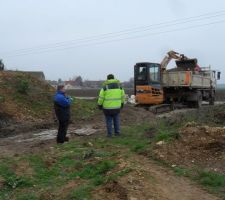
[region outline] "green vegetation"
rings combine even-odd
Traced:
[[[91,199],[90,191],[91,192],[92,191],[93,187],[89,185],[83,185],[79,187],[72,192],[70,196],[70,199],[81,200],[87,200]]]
[[[198,176],[196,178],[197,181],[204,186],[208,187],[216,191],[221,190],[221,192],[224,187],[225,189],[225,176],[222,175],[214,172],[206,171],[200,171],[198,174]]]
[[[4,103],[7,103],[7,108],[11,111],[8,113],[8,110],[4,111],[4,109],[0,111],[11,116],[20,114],[23,116],[28,116],[32,118],[45,119],[52,119],[53,109],[53,97],[56,90],[46,83],[35,78],[25,73],[19,72],[6,72],[8,73],[1,77],[0,92],[1,96],[0,97],[0,102],[4,107]],[[72,112],[72,119],[79,120],[83,120],[88,119],[94,116],[98,110],[96,107],[96,100],[80,100],[75,98],[75,99],[71,107]]]
[[[17,91],[22,94],[27,94],[29,89],[30,89],[30,84],[29,80],[23,79],[19,81],[17,85]]]
[[[191,171],[182,167],[177,167],[177,166],[173,168],[174,172],[179,176],[184,176],[189,177],[191,172],[189,172]]]
[[[88,199],[92,190],[101,185],[109,181],[117,179],[119,177],[129,173],[129,169],[117,170],[118,161],[116,159],[117,154],[106,150],[89,148],[85,142],[77,141],[72,141],[70,143],[54,147],[51,152],[43,152],[35,154],[9,158],[2,158],[0,164],[0,179],[3,184],[0,188],[0,199],[47,199],[46,194],[48,193],[58,195],[57,191],[59,191],[71,181],[73,181],[77,183],[76,187],[70,189],[65,198],[74,199]],[[26,169],[21,169],[17,167],[26,163]]]
[[[84,120],[92,117],[97,113],[95,112],[99,112],[97,108],[97,105],[96,100],[84,100],[76,99],[74,96],[74,103],[73,101],[71,111],[72,114],[72,118],[75,119],[82,119]],[[74,116],[73,114],[74,112]]]
[[[4,183],[0,189],[0,199],[48,199],[50,193],[52,199],[56,199],[62,190],[72,181],[76,184],[64,193],[64,198],[69,199],[91,199],[91,194],[93,190],[105,184],[129,173],[133,169],[125,167],[119,170],[118,166],[120,163],[118,156],[128,157],[133,154],[142,154],[151,157],[151,150],[154,143],[162,140],[169,143],[177,137],[176,131],[177,125],[172,125],[166,121],[153,124],[159,128],[154,129],[152,124],[147,124],[135,125],[128,127],[124,127],[120,137],[107,138],[103,137],[90,138],[88,143],[82,138],[60,146],[56,146],[48,152],[44,152],[13,158],[1,159],[0,166],[0,185],[2,178]],[[178,166],[173,167],[164,161],[158,161],[158,163],[168,167],[174,171],[179,176],[183,176],[188,177],[207,188],[213,192],[221,192],[225,186],[225,176],[214,172],[203,171],[198,169],[189,169]],[[22,172],[15,170],[21,163],[27,163],[27,169]],[[90,141],[93,145],[89,146]]]
[[[0,96],[0,103],[4,102],[5,100],[3,96]]]
[[[18,116],[16,115],[28,116],[32,118],[40,118],[45,119],[50,117],[52,113],[52,104],[53,88],[47,84],[25,73],[19,72],[7,72],[1,78],[0,92],[3,100],[2,104],[6,103],[7,106],[2,109],[1,111],[11,116]]]
[[[156,142],[163,141],[168,144],[179,138],[178,128],[182,127],[188,122],[193,122],[197,124],[224,124],[224,116],[225,106],[215,106],[215,108],[195,111],[183,114],[180,114],[173,118],[163,119],[137,125],[123,127],[121,136],[110,138],[100,137],[84,139],[80,138],[60,146],[55,146],[47,152],[42,152],[29,155],[0,159],[0,199],[18,199],[22,200],[31,199],[56,199],[67,185],[73,180],[76,184],[65,192],[65,199],[91,199],[91,192],[104,184],[127,174],[132,170],[129,167],[119,168],[120,161],[119,156],[125,159],[135,154],[139,154],[154,158],[151,152]],[[46,116],[51,116],[53,107],[52,100],[53,92],[49,89],[42,85],[45,90],[40,91],[39,82],[28,82],[32,84],[27,87],[28,81],[24,81],[24,76],[21,75],[18,80],[13,83],[4,82],[0,87],[4,89],[10,87],[10,98],[2,96],[3,99],[11,100],[28,113],[35,117],[43,116],[46,120]],[[212,191],[218,192],[222,191],[225,186],[225,177],[218,173],[186,168],[178,166],[172,168],[168,163],[161,163],[171,169],[179,176],[183,176],[188,177]],[[72,119],[86,120],[92,118],[99,112],[96,106],[96,100],[80,100],[75,98],[71,107],[72,111]],[[27,163],[24,171],[19,168],[20,163]],[[21,83],[18,87],[16,91],[12,89],[16,83]],[[51,198],[46,194],[52,194]],[[90,147],[89,142],[93,143]]]

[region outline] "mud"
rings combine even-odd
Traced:
[[[152,161],[146,156],[131,154],[125,149],[121,149],[116,159],[119,163],[118,165],[119,171],[129,168],[131,172],[115,181],[109,182],[105,185],[97,187],[92,194],[92,199],[100,200],[104,199],[117,200],[180,200],[200,199],[211,200],[217,200],[218,198],[208,193],[196,185],[188,179],[181,177],[175,176],[174,173],[166,168],[160,166]],[[192,152],[196,152],[196,158],[201,157],[202,155],[197,152],[204,152],[207,156],[213,148],[212,156],[221,151],[224,146],[219,138],[224,137],[224,129],[220,127],[212,130],[208,127],[198,127],[192,124],[180,130],[181,138],[174,144],[165,144],[160,146],[155,153],[173,163],[192,163],[193,156]],[[5,137],[0,140],[0,146],[1,156],[5,156],[39,152],[40,151],[51,151],[52,147],[55,143],[56,131],[56,124],[55,127],[47,130],[43,129],[33,131],[21,132],[11,137]],[[87,137],[76,136],[77,133],[87,134],[90,131],[96,138],[95,134],[105,134],[105,128],[104,115],[101,113],[87,121],[76,121],[70,125],[68,132],[72,140],[83,137],[87,145],[91,136]],[[135,124],[152,121],[156,119],[153,114],[143,109],[127,106],[121,111],[122,126],[128,126]],[[42,199],[55,199],[57,195],[61,195],[63,200],[67,197],[62,195],[69,193],[82,183],[71,180],[68,184],[62,187],[58,194],[52,194],[49,190],[40,195]],[[33,173],[28,163],[23,162],[14,167],[17,175],[27,173],[28,176]],[[47,160],[46,166],[50,168],[55,165],[56,159],[53,157]],[[146,137],[154,137],[156,130],[152,129],[146,131]],[[216,160],[211,160],[206,163],[212,163]],[[175,123],[169,120],[168,123]],[[210,142],[205,142],[208,138]],[[2,183],[0,178],[0,188]],[[202,143],[196,143],[202,140]],[[222,155],[218,154],[217,158]],[[183,159],[187,156],[187,160]],[[198,150],[201,146],[201,151]],[[192,156],[188,157],[190,153]],[[199,132],[201,132],[199,137]]]
[[[7,113],[0,113],[0,129],[5,127],[9,125],[8,124],[12,123],[12,117],[11,116],[6,114]]]
[[[44,121],[36,122],[25,122],[21,123],[10,120],[5,123],[4,127],[1,127],[0,130],[0,138],[2,138],[14,136],[20,134],[26,134],[32,131],[35,131],[44,129],[48,129],[54,126],[54,123],[52,122],[42,122]]]
[[[57,132],[57,124],[50,121],[43,122],[42,120],[38,122],[31,122],[17,123],[11,124],[4,128],[0,128],[0,147],[1,155],[9,155],[20,154],[38,151],[38,149],[45,147],[47,148],[53,144],[55,144],[55,140]],[[71,138],[79,136],[89,136],[93,135],[98,134],[106,131],[104,115],[100,112],[93,117],[86,120],[81,120],[83,119],[73,121],[70,125],[68,130],[68,134]],[[137,108],[127,104],[121,112],[121,125],[124,126],[141,123],[156,118],[152,113],[141,108]]]
[[[166,143],[162,145],[155,146],[154,152],[158,158],[165,160],[172,164],[181,165],[185,166],[192,167],[196,165],[203,167],[209,170],[221,172],[221,173],[225,174],[225,128],[221,127],[197,126],[192,126],[188,125],[188,127],[181,128],[179,132],[180,138],[171,143]]]
[[[113,182],[109,182],[104,188],[105,192],[109,194],[111,199],[113,200],[114,198],[120,200],[128,200],[128,197],[126,188],[125,188],[116,181],[111,181]]]
[[[94,126],[94,128],[86,126],[86,127],[80,129],[70,130],[69,133],[71,134],[75,134],[79,136],[89,136],[94,134],[98,132],[99,130],[100,129],[96,129]]]

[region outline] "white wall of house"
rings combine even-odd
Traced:
[[[65,87],[66,90],[79,89],[80,89],[82,88],[78,86],[74,86],[70,84],[66,84]]]

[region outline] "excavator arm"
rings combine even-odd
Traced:
[[[183,55],[185,54],[181,54],[172,50],[171,51],[170,50],[161,62],[160,65],[161,65],[161,69],[164,70],[165,70],[169,63],[172,59],[179,60],[184,60],[189,59],[185,56]]]

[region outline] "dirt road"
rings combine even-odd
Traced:
[[[133,171],[127,176],[122,177],[119,181],[112,184],[108,186],[108,185],[93,192],[93,199],[98,199],[125,200],[129,199],[130,200],[218,200],[219,198],[209,194],[205,191],[186,178],[177,176],[171,171],[159,165],[154,162],[143,156],[133,156],[128,159],[124,161],[122,165],[132,167]],[[115,188],[108,192],[107,188]]]

